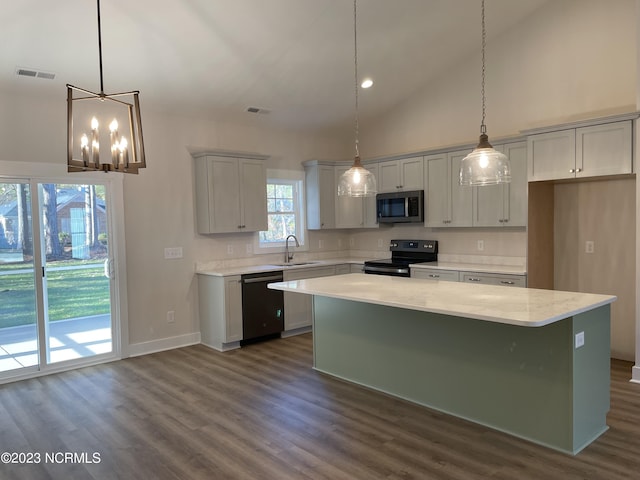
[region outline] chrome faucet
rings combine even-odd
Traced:
[[[293,253],[289,254],[289,238],[293,238],[295,242],[295,246],[298,247],[300,246],[298,240],[296,236],[292,234],[291,234],[286,237],[285,244],[285,253],[284,251],[285,259],[285,263],[288,263],[293,259],[294,255]]]

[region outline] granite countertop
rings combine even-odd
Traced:
[[[201,275],[218,276],[230,276],[256,273],[282,271],[286,270],[299,269],[338,265],[343,264],[360,264],[364,263],[365,259],[341,258],[318,260],[300,260],[298,261],[294,258],[289,265],[283,265],[278,262],[271,264],[249,265],[217,268],[219,267],[206,267],[197,269],[196,273]]]
[[[526,266],[516,265],[479,264],[475,263],[439,262],[431,262],[411,264],[411,269],[434,269],[454,271],[461,271],[479,273],[494,274],[527,275]]]
[[[606,295],[487,285],[481,285],[413,278],[358,274],[348,274],[335,277],[324,277],[269,284],[269,288],[328,297],[456,316],[507,324],[530,327],[543,326],[615,301],[618,297]]]

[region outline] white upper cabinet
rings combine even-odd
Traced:
[[[572,178],[575,176],[575,129],[570,129],[534,135],[529,136],[527,140],[528,144],[527,148],[529,169],[528,180],[533,181]]]
[[[425,227],[445,227],[450,217],[451,204],[449,194],[449,162],[446,153],[424,156],[425,183],[426,187],[425,198]]]
[[[264,159],[244,158],[208,155],[195,158],[196,206],[197,232],[203,234],[245,231],[258,231],[267,229],[266,174]]]
[[[309,230],[331,229],[335,228],[335,209],[337,194],[337,187],[335,181],[335,175],[334,166],[315,163],[311,165],[305,165],[305,179],[306,193],[307,215],[307,226]]]
[[[585,177],[633,173],[632,157],[632,121],[623,121],[609,124],[578,128],[576,130],[576,177]]]
[[[425,227],[467,227],[472,226],[472,188],[459,186],[459,172],[461,161],[470,152],[467,150],[424,156],[424,166],[426,191],[425,200]]]
[[[631,120],[620,121],[530,135],[528,139],[528,181],[535,181],[593,177],[606,175],[627,174],[633,172],[632,153],[633,138]]]
[[[473,226],[491,227],[498,226],[526,226],[527,216],[527,143],[523,141],[502,145],[495,145],[495,148],[505,154],[509,158],[511,169],[511,182],[507,184],[473,187],[474,192],[473,209]]]
[[[360,228],[364,226],[364,197],[337,196],[337,189],[334,195],[336,195],[335,214],[335,228]],[[337,185],[341,175],[351,167],[349,166],[336,167],[335,168],[335,181]]]
[[[424,165],[423,156],[415,157],[398,160],[383,161],[378,164],[378,170],[379,174],[378,183],[378,192],[392,192],[402,190],[407,191],[424,189],[424,183],[423,179],[424,173]]]

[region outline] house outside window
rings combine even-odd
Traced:
[[[272,253],[274,248],[280,250],[285,246],[285,242],[288,235],[295,235],[304,251],[305,249],[305,220],[304,215],[303,174],[299,172],[279,171],[269,171],[267,183],[267,200],[268,230],[259,232],[258,237],[258,249],[265,253]]]

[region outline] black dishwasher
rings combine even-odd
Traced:
[[[248,274],[241,275],[242,285],[243,340],[241,344],[251,343],[260,340],[278,336],[284,329],[284,300],[283,291],[270,289],[266,286],[271,283],[284,281],[282,271]]]

